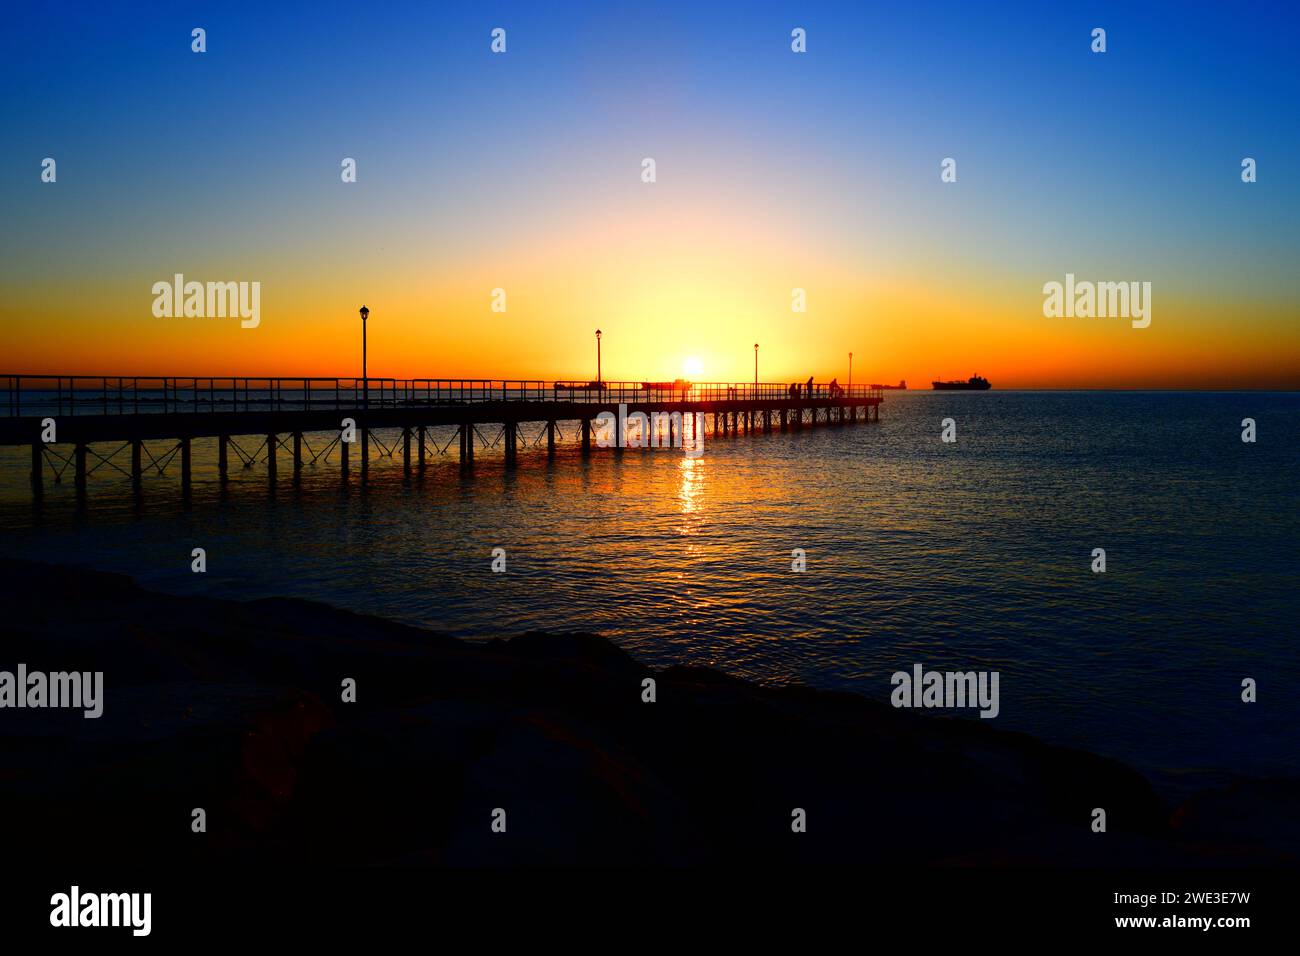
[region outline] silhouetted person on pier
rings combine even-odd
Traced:
[[[807,381],[806,390],[806,397],[810,399],[814,397],[813,377],[811,375]]]
[[[837,399],[841,392],[837,378],[832,380],[829,386],[829,397],[832,399]]]

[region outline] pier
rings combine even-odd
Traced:
[[[264,462],[271,490],[279,484],[281,454],[296,482],[306,462],[314,464],[337,453],[341,480],[346,484],[355,465],[362,488],[368,482],[372,443],[395,458],[398,445],[386,446],[373,434],[378,429],[398,429],[404,476],[422,472],[433,456],[447,455],[456,443],[462,468],[473,469],[475,450],[502,443],[505,467],[516,468],[522,425],[540,426],[548,456],[554,457],[562,425],[574,423],[582,454],[592,454],[598,420],[645,418],[667,429],[669,446],[702,439],[878,421],[882,392],[878,386],[814,387],[812,394],[794,394],[786,383],[664,383],[362,378],[277,378],[0,375],[0,445],[30,447],[32,495],[41,498],[47,478],[59,483],[70,470],[78,498],[85,499],[89,475],[104,467],[129,475],[135,492],[140,493],[146,460],[160,472],[178,463],[182,496],[190,495],[192,440],[217,439],[219,480],[226,483],[232,454],[243,463]],[[605,443],[614,448],[629,447],[627,428],[622,426]],[[446,445],[434,440],[430,430],[449,426],[455,431]],[[324,447],[313,450],[304,436],[324,434]]]

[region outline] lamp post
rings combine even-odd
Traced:
[[[852,385],[852,364],[853,354],[851,351],[849,354],[849,370],[848,383],[850,390]]]
[[[595,334],[597,342],[598,366],[597,384],[598,386],[602,383],[601,370],[601,341],[602,333],[600,329],[597,329]]]
[[[363,407],[368,410],[368,384],[367,361],[367,349],[366,330],[367,320],[369,312],[368,308],[363,305],[359,311],[363,326]]]
[[[754,343],[755,361],[755,371],[754,375],[755,393],[757,398],[758,374],[758,361],[759,343]]]

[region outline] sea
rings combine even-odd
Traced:
[[[878,422],[708,437],[699,455],[677,449],[599,448],[582,458],[575,423],[562,423],[558,453],[549,459],[541,426],[523,426],[517,467],[504,467],[499,428],[482,428],[473,471],[462,472],[452,431],[433,429],[426,469],[405,479],[397,431],[378,432],[368,487],[361,489],[355,450],[348,486],[341,481],[337,449],[322,457],[330,436],[307,435],[307,466],[296,484],[285,448],[272,494],[256,439],[237,438],[226,489],[217,480],[216,441],[195,440],[192,498],[181,499],[178,462],[164,442],[148,444],[143,494],[132,494],[126,452],[95,445],[86,505],[77,507],[69,467],[36,506],[28,487],[29,449],[0,448],[0,555],[126,573],[151,590],[246,600],[277,595],[304,598],[474,640],[504,638],[530,631],[599,633],[650,665],[699,664],[765,684],[807,684],[889,702],[896,671],[998,671],[1000,713],[989,724],[1124,760],[1171,797],[1238,778],[1300,775],[1300,565],[1300,393],[993,390],[988,392],[887,391]],[[194,548],[205,550],[206,572],[192,571]],[[1255,441],[1242,441],[1246,418],[1254,422]],[[1245,681],[1254,681],[1255,702],[1242,700]],[[973,709],[950,716],[981,720]]]

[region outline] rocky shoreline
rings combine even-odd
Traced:
[[[844,692],[764,687],[696,667],[647,668],[598,635],[528,635],[476,644],[300,600],[232,601],[148,593],[123,576],[13,560],[0,561],[4,615],[0,669],[103,672],[103,714],[92,721],[73,709],[0,710],[0,807],[13,828],[6,842],[13,853],[58,851],[77,861],[356,864],[845,864],[859,866],[1291,866],[1300,861],[1300,781],[1250,779],[1167,806],[1139,773],[1115,761],[963,719],[897,710]],[[1091,832],[1092,809],[1107,812],[1107,833]],[[806,833],[791,832],[795,808],[806,813]],[[206,833],[191,829],[195,808],[205,810]],[[642,701],[646,678],[654,680],[655,702]],[[491,827],[497,809],[505,810],[506,832]],[[342,700],[347,679],[355,681],[355,703]]]

